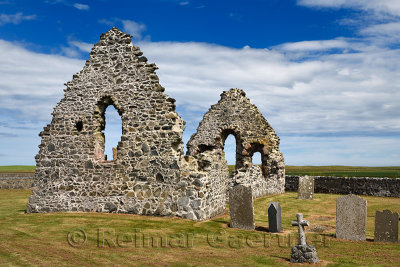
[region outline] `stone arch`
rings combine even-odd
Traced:
[[[111,96],[107,95],[100,98],[100,99],[95,106],[94,111],[93,119],[94,149],[94,159],[101,161],[111,161],[105,158],[105,136],[103,132],[105,128],[105,121],[106,123],[105,112],[108,106],[112,106],[116,109],[121,118],[122,122],[122,131],[121,140],[124,133],[124,129],[123,112],[114,99]],[[116,160],[121,142],[119,141],[115,151],[113,151],[117,156],[112,160]]]
[[[264,151],[268,152],[268,150],[264,150],[264,146],[262,144],[256,143],[252,143],[251,146],[250,154],[250,158],[253,158],[254,153],[259,152],[261,155],[261,168],[262,174],[265,179],[267,179],[268,175],[268,153],[264,153]]]
[[[235,168],[237,168],[238,164],[239,160],[240,162],[239,150],[240,152],[241,142],[240,135],[237,131],[227,128],[229,129],[222,129],[219,136],[217,137],[217,141],[215,142],[220,142],[220,145],[219,145],[222,150],[224,150],[225,146],[225,142],[229,135],[233,135],[235,139],[236,143],[235,152]]]
[[[188,150],[187,154],[193,156],[200,156],[204,151],[204,147],[218,155],[222,153],[224,142],[227,136],[232,133],[236,138],[237,142],[236,155],[236,168],[230,187],[234,183],[246,183],[252,185],[255,191],[254,195],[259,196],[284,192],[284,186],[285,182],[284,171],[285,166],[283,157],[279,149],[280,140],[273,129],[262,115],[255,105],[251,104],[244,91],[236,88],[221,93],[221,99],[207,111],[199,125],[196,133],[193,134],[187,145]],[[252,165],[252,157],[255,152],[260,152],[262,157],[262,169]],[[226,164],[221,159],[221,162],[212,163],[219,166]]]

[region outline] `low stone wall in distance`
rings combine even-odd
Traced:
[[[315,193],[345,194],[368,195],[372,196],[395,197],[400,197],[400,178],[383,178],[361,177],[343,177],[321,176],[315,176]],[[31,189],[34,181],[34,173],[0,173],[0,189]],[[299,176],[286,175],[285,180],[285,191],[292,191],[297,192],[298,188],[298,182]]]
[[[34,173],[0,173],[0,189],[31,189],[33,184],[34,178]]]
[[[315,187],[314,192],[317,193],[342,194],[346,194],[367,195],[372,196],[395,197],[400,197],[400,178],[385,178],[363,177],[343,177],[321,176],[315,176]],[[299,176],[286,175],[285,180],[285,191],[298,191],[298,186]]]

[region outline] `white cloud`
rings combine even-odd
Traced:
[[[179,2],[179,5],[184,6],[188,5],[190,2],[188,1],[182,1],[184,2]]]
[[[400,78],[397,74],[400,70],[400,50],[382,50],[374,47],[353,53],[344,53],[340,51],[298,61],[291,60],[291,56],[275,50],[255,49],[249,48],[235,49],[214,45],[198,43],[144,43],[139,44],[146,56],[160,67],[158,71],[161,82],[169,94],[177,99],[178,106],[183,105],[188,115],[195,112],[205,113],[210,105],[217,102],[221,91],[234,87],[244,88],[252,102],[256,104],[278,132],[284,134],[343,134],[350,135],[395,132],[400,130],[397,119],[400,115]],[[190,129],[194,131],[198,121],[192,123],[193,119],[184,115]]]
[[[122,20],[123,28],[124,31],[130,34],[136,39],[142,39],[142,34],[146,29],[146,25],[141,23],[138,23],[134,21],[130,20]]]
[[[90,9],[89,5],[77,3],[73,4],[73,7],[77,8],[75,9],[84,10],[88,10]]]
[[[366,27],[360,30],[360,34],[371,38],[371,41],[381,46],[384,46],[391,43],[398,43],[400,40],[400,22],[391,22],[389,23],[377,24]]]
[[[147,28],[145,24],[137,22],[131,20],[127,20],[118,18],[115,18],[111,19],[101,19],[97,22],[104,24],[108,26],[115,26],[119,24],[123,24],[121,28],[124,32],[128,33],[133,36],[133,38],[135,41],[144,39],[149,40],[150,40],[150,36],[143,36],[143,33],[146,29]]]
[[[305,41],[290,43],[285,43],[281,45],[277,46],[277,48],[287,51],[322,51],[332,49],[341,49],[348,48],[352,45],[349,42],[344,39],[334,39],[332,40],[325,40],[309,41]]]
[[[80,70],[84,64],[83,61],[55,55],[42,54],[29,51],[22,47],[6,41],[0,40],[0,78],[0,107],[10,111],[13,117],[17,117],[22,120],[39,120],[48,119],[52,109],[62,96],[63,93],[64,83],[72,79],[72,75]],[[5,117],[1,116],[2,120]]]
[[[93,46],[93,44],[88,43],[76,40],[71,40],[73,39],[69,38],[68,43],[69,46],[65,47],[66,46],[61,47],[61,54],[71,58],[81,58],[83,55],[86,59],[88,52],[89,54]]]
[[[400,16],[400,1],[396,0],[299,0],[296,2],[300,5],[311,7],[336,8],[351,8],[358,9],[375,13],[380,13],[393,15]]]
[[[72,46],[77,47],[80,51],[89,53],[91,50],[93,46],[93,44],[88,43],[80,41],[69,41],[68,43]]]
[[[0,14],[0,27],[1,25],[10,24],[20,24],[22,21],[27,20],[33,20],[37,18],[37,16],[35,15],[23,15],[23,13],[21,12],[19,12],[15,14]]]
[[[339,21],[339,24],[355,27],[358,31],[359,35],[365,39],[362,41],[368,41],[376,46],[385,47],[391,44],[398,43],[400,40],[400,25],[399,21],[400,17],[400,0],[317,0],[298,0],[297,3],[302,6],[321,8],[345,8],[363,11],[350,17],[346,17]]]
[[[284,155],[286,163],[292,165],[305,165],[309,164],[318,165],[335,165],[358,166],[398,166],[400,163],[400,151],[399,138],[391,137],[323,137],[316,138],[314,137],[301,137],[281,136],[281,150]]]

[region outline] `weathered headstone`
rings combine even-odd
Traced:
[[[230,216],[230,227],[235,228],[251,230],[255,229],[254,223],[253,206],[253,202],[252,191],[251,186],[237,185],[230,188],[229,194]]]
[[[280,232],[282,231],[281,214],[281,208],[279,203],[277,202],[271,202],[269,203],[268,214],[268,218],[269,224],[268,229],[269,227],[269,232]]]
[[[366,241],[366,229],[367,207],[367,201],[355,195],[351,194],[337,198],[336,213],[336,237],[341,239],[345,239],[357,241]]]
[[[393,213],[389,210],[383,210],[382,212],[380,211],[376,211],[375,218],[375,222],[374,241],[379,242],[389,242],[398,243],[398,231],[399,217],[398,213],[394,212]]]
[[[303,214],[299,213],[297,214],[296,215],[297,219],[296,221],[292,221],[292,226],[298,226],[299,241],[298,245],[294,246],[291,251],[291,257],[290,261],[294,263],[302,263],[306,262],[311,263],[315,263],[319,262],[319,260],[316,249],[315,247],[306,243],[306,238],[304,230],[304,226],[308,226],[310,225],[309,221],[305,220],[303,220]]]
[[[314,189],[314,178],[315,177],[306,175],[307,176],[301,176],[299,177],[298,192],[298,199],[313,199]]]

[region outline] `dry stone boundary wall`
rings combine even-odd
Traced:
[[[367,195],[371,196],[394,197],[400,197],[400,178],[387,178],[365,177],[343,177],[321,176],[315,176],[314,185],[314,193],[344,194]],[[297,192],[298,186],[299,176],[294,176],[286,175],[285,191],[293,191]]]
[[[0,173],[0,189],[31,189],[34,181],[34,173]]]

